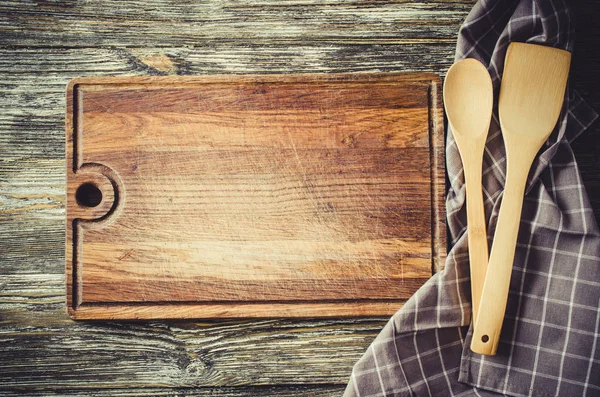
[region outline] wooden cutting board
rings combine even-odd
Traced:
[[[306,317],[391,315],[442,265],[446,250],[444,200],[443,124],[439,78],[432,74],[385,74],[89,78],[74,79],[67,88],[66,152],[67,166],[67,224],[66,261],[68,313],[75,319],[133,319],[245,317]]]

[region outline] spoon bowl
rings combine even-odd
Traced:
[[[475,138],[487,135],[491,118],[493,102],[493,88],[491,78],[487,70],[483,64],[475,59],[469,58],[455,63],[448,71],[444,84],[444,102],[448,118],[455,138],[459,135],[464,137]]]

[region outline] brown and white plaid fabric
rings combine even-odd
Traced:
[[[345,397],[392,396],[600,396],[600,233],[569,144],[598,117],[577,94],[568,88],[562,113],[556,128],[536,159],[530,173],[525,197],[505,319],[497,355],[490,357],[472,353],[469,348],[472,331],[469,327],[471,316],[468,252],[466,231],[465,194],[461,160],[451,132],[447,140],[447,168],[450,184],[447,199],[447,212],[451,246],[444,270],[433,276],[391,319],[354,368]],[[563,0],[481,0],[474,7],[459,31],[456,59],[475,58],[487,66],[493,80],[496,99],[499,91],[506,49],[512,41],[540,44],[573,51],[574,29],[568,7]],[[492,242],[505,179],[505,153],[495,107],[485,151],[483,169],[483,188],[490,246]]]

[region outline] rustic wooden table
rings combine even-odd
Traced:
[[[384,318],[301,320],[146,322],[73,322],[65,315],[64,245],[65,193],[64,124],[66,83],[75,76],[252,73],[305,73],[391,71],[433,71],[443,75],[452,62],[458,28],[472,6],[472,1],[395,1],[391,2],[291,0],[202,1],[49,1],[0,1],[0,395],[183,395],[232,396],[340,396],[353,366],[386,322]],[[579,36],[571,74],[574,84],[596,109],[600,109],[599,36],[595,23],[600,17],[600,1],[574,3]],[[573,144],[592,201],[600,216],[600,122]]]

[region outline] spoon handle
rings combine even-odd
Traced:
[[[519,228],[527,176],[533,160],[533,156],[517,147],[513,152],[513,157],[507,147],[507,167],[506,182],[486,275],[481,298],[479,310],[474,328],[471,350],[476,353],[486,355],[492,355],[496,353],[505,313],[516,245]]]
[[[472,305],[472,321],[475,325],[479,308],[484,281],[488,264],[488,248],[482,188],[482,171],[483,149],[480,156],[473,156],[479,160],[472,163],[472,167],[465,167],[466,202],[467,206],[467,226],[471,285]]]

